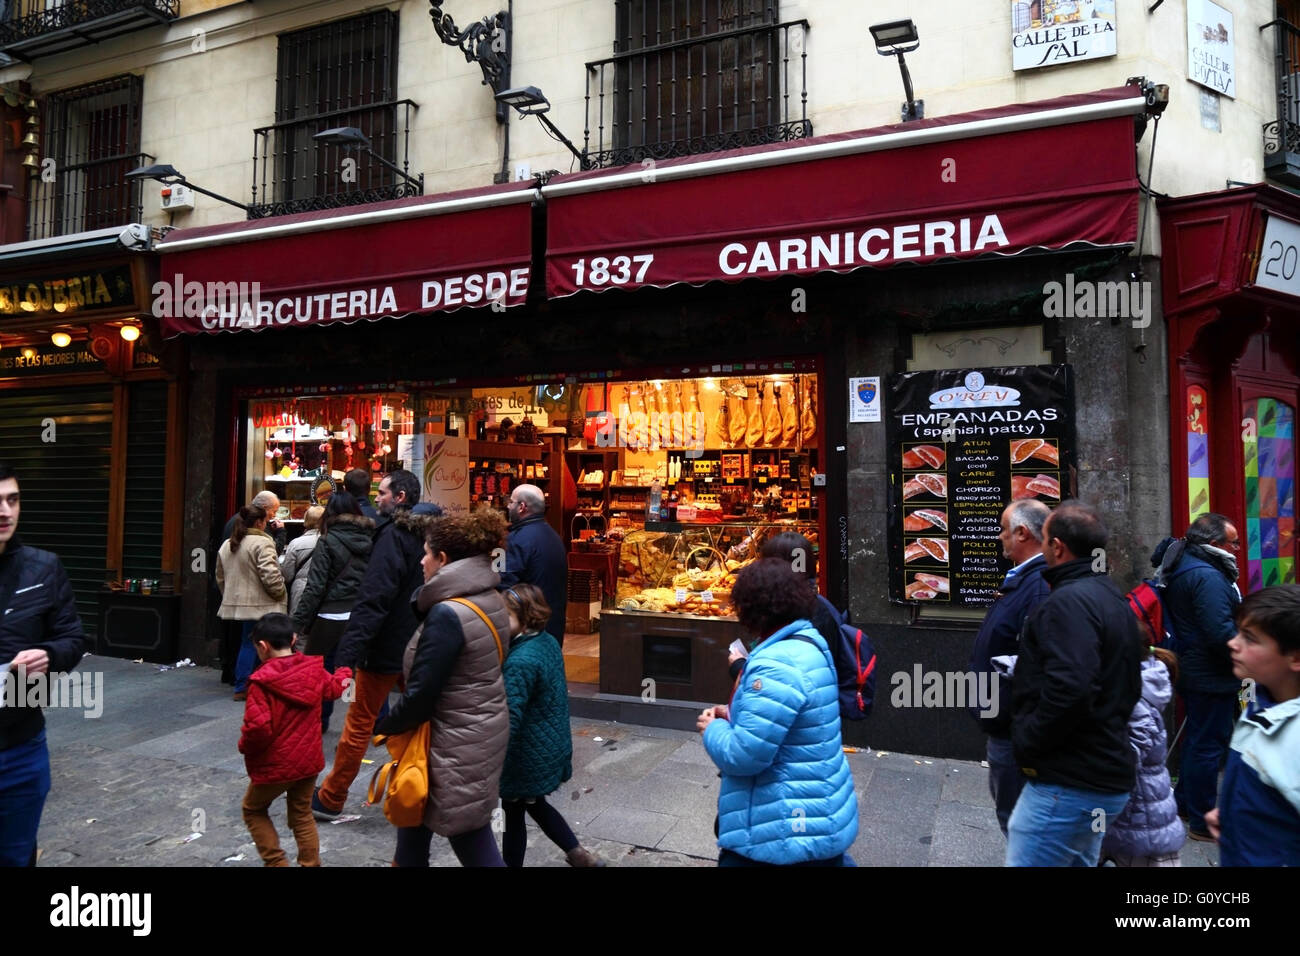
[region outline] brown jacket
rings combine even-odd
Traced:
[[[241,542],[238,550],[232,553],[230,539],[225,540],[219,551],[216,572],[216,584],[224,596],[217,617],[228,620],[256,620],[266,613],[286,611],[286,590],[283,576],[278,561],[274,540],[264,531],[251,528]]]
[[[482,555],[447,564],[416,593],[417,616],[425,621],[407,645],[403,668],[408,683],[405,697],[392,714],[402,723],[423,713],[432,699],[430,759],[430,796],[423,823],[434,832],[445,837],[463,834],[489,824],[498,802],[498,788],[509,737],[509,717],[499,655],[509,647],[508,614],[497,590],[499,575],[492,569],[490,556]],[[501,650],[489,629],[472,609],[446,601],[459,597],[470,599],[491,619],[501,640]],[[434,672],[442,679],[429,682],[423,675]],[[460,648],[450,660],[446,648]],[[441,655],[442,664],[426,665]]]

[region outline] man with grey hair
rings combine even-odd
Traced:
[[[970,710],[988,736],[986,752],[989,769],[989,786],[1002,832],[1006,836],[1008,821],[1025,782],[1013,755],[1010,733],[1010,682],[1006,675],[995,672],[991,660],[997,657],[1017,654],[1020,635],[1026,619],[1049,596],[1050,590],[1042,575],[1047,565],[1042,550],[1043,527],[1051,512],[1045,504],[1035,499],[1022,499],[1013,502],[1004,509],[1000,516],[1002,555],[1013,562],[976,636],[970,665],[978,680],[996,681],[993,707],[985,710],[975,707]]]
[[[539,487],[529,484],[521,484],[512,489],[508,510],[510,525],[506,558],[506,569],[501,575],[501,584],[504,589],[518,583],[530,583],[540,588],[551,610],[548,632],[563,646],[567,592],[567,557],[564,545],[558,533],[545,520],[545,496]]]
[[[1236,556],[1241,547],[1238,530],[1228,517],[1211,512],[1194,519],[1181,542],[1165,539],[1151,560],[1159,569],[1156,577],[1164,586],[1164,605],[1177,642],[1180,675],[1178,687],[1186,708],[1185,740],[1175,796],[1181,813],[1186,815],[1191,840],[1211,841],[1204,815],[1215,806],[1219,774],[1226,759],[1237,714],[1237,696],[1242,683],[1234,674],[1228,642],[1237,634],[1236,613],[1242,599],[1237,582],[1240,574]]]
[[[263,490],[254,496],[250,504],[260,507],[267,512],[268,520],[266,529],[275,542],[278,553],[282,554],[286,545],[286,535],[284,522],[277,517],[277,513],[282,505],[277,495],[268,490]],[[224,527],[221,541],[223,542],[231,536],[237,515],[232,515]]]

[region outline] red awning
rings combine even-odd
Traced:
[[[154,289],[154,312],[162,321],[164,338],[181,334],[354,322],[417,313],[445,312],[467,307],[508,307],[522,304],[527,294],[531,260],[531,203],[538,195],[532,187],[514,184],[430,197],[418,197],[364,206],[361,211],[337,209],[172,232],[159,246],[162,279]]]
[[[849,271],[904,262],[920,263],[1077,246],[1124,246],[1136,242],[1138,198],[1133,117],[1145,110],[1145,100],[1134,86],[789,143],[555,178],[541,190],[547,204],[546,284],[549,297],[563,297],[585,289],[634,288]]]

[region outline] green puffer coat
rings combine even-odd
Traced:
[[[572,749],[566,679],[562,652],[556,638],[544,633],[514,637],[503,669],[510,719],[510,738],[500,785],[500,798],[510,800],[541,797],[551,793],[572,776]]]

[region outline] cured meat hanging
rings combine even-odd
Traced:
[[[745,438],[747,446],[751,448],[760,447],[764,434],[764,425],[762,408],[763,398],[763,386],[760,381],[756,386],[756,400],[754,405],[747,410],[748,420]]]
[[[675,381],[672,385],[672,392],[670,409],[671,421],[671,434],[672,448],[683,448],[686,444],[686,436],[681,389],[681,383]]]
[[[689,399],[689,405],[685,415],[683,431],[689,448],[704,449],[707,431],[707,425],[700,409],[698,380],[691,380],[692,389]]]
[[[746,405],[747,391],[743,383],[736,383],[734,395],[738,399],[736,408],[731,412],[731,426],[730,435],[732,446],[743,445],[746,441],[748,431],[749,413]]]
[[[724,448],[731,448],[734,444],[732,437],[731,396],[724,383],[719,386],[720,392],[719,408],[715,420],[714,429],[719,438],[720,445]]]
[[[785,402],[781,405],[782,429],[781,442],[784,447],[796,447],[799,431],[799,412],[795,400],[795,389],[794,382],[790,381],[785,388]],[[777,399],[780,404],[782,394],[781,387],[777,386]]]
[[[804,403],[801,426],[801,440],[803,445],[807,446],[813,444],[816,434],[816,418],[814,410],[815,404],[815,382],[807,381],[804,391]]]
[[[773,384],[770,389],[771,403],[764,416],[764,433],[763,438],[764,444],[770,447],[776,447],[781,441],[783,425],[780,413],[778,398],[779,387]]]

